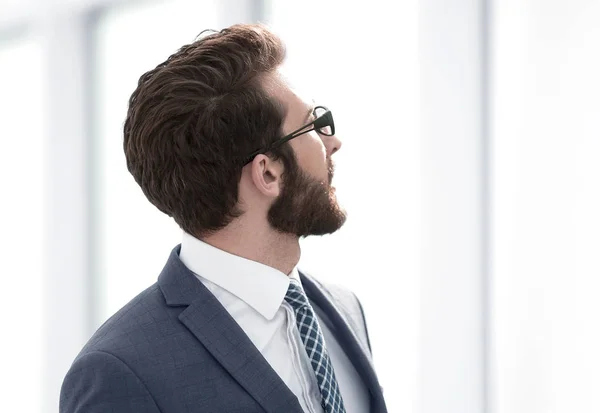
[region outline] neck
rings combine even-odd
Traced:
[[[283,234],[275,231],[269,228],[257,229],[255,228],[251,231],[238,225],[232,223],[225,228],[213,234],[201,238],[201,240],[215,247],[235,255],[258,262],[276,269],[288,275],[298,263],[301,255],[299,240],[297,236],[290,234]]]

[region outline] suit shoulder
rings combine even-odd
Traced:
[[[90,351],[75,361],[66,376],[61,387],[59,413],[99,413],[109,411],[113,412],[146,413],[160,413],[156,403],[145,385],[133,371],[121,360],[109,353],[97,351]]]
[[[117,355],[124,349],[137,344],[135,341],[152,335],[152,331],[163,325],[173,317],[165,303],[164,297],[157,284],[155,283],[132,299],[100,326],[80,352],[79,357],[89,352],[101,351]]]
[[[320,279],[302,270],[302,274],[316,284],[337,304],[342,306],[344,310],[356,316],[357,310],[360,312],[360,304],[357,297],[352,290],[342,285],[333,283],[324,282]]]

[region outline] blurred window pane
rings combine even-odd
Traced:
[[[367,4],[333,0],[309,0],[295,2],[271,1],[271,25],[286,43],[288,54],[286,70],[291,80],[305,95],[333,111],[337,134],[344,145],[334,156],[336,171],[334,181],[339,201],[348,211],[348,222],[339,232],[327,237],[310,237],[302,241],[302,267],[326,281],[350,287],[360,299],[365,309],[374,353],[374,360],[390,411],[416,412],[418,343],[420,232],[420,164],[417,26],[418,4],[417,0],[398,2],[375,0]]]
[[[0,0],[0,12],[5,16],[9,16],[13,13],[18,11],[27,10],[31,7],[31,0]]]
[[[2,148],[0,152],[0,185],[3,195],[0,205],[0,250],[2,254],[2,288],[4,293],[0,302],[0,323],[4,333],[0,342],[0,386],[3,396],[3,411],[37,412],[41,407],[42,348],[43,264],[43,128],[42,56],[38,43],[28,39],[20,39],[12,42],[0,42],[0,134],[2,138]],[[15,356],[26,353],[27,357]]]
[[[150,204],[127,170],[122,146],[123,140],[122,126],[126,115],[128,99],[134,90],[141,75],[163,61],[179,47],[193,41],[202,30],[217,27],[216,5],[213,1],[179,1],[138,3],[112,8],[100,18],[97,28],[97,76],[95,86],[98,96],[98,112],[96,120],[98,134],[98,169],[100,194],[98,207],[100,236],[100,249],[101,317],[106,319],[143,289],[155,281],[171,250],[181,240],[181,233],[177,224]]]
[[[599,327],[600,301],[600,137],[600,53],[600,3],[581,0],[570,2],[548,2],[513,0],[501,0],[494,4],[494,51],[493,152],[493,305],[494,324],[493,357],[495,411],[499,413],[538,413],[600,411],[600,331]]]

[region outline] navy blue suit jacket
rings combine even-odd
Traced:
[[[102,325],[80,352],[67,374],[61,390],[60,413],[189,413],[238,412],[303,413],[298,400],[267,362],[240,327],[212,294],[180,260],[178,246],[172,252],[156,283],[141,293]],[[326,287],[308,275],[301,273],[302,282],[308,297],[326,314],[326,321],[369,389],[371,413],[385,413],[386,409],[381,389],[372,366],[369,341],[360,303],[352,293],[335,287]]]

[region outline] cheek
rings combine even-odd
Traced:
[[[310,174],[316,179],[327,184],[329,180],[329,172],[325,152],[317,151],[313,157],[310,163],[311,167]]]
[[[311,166],[311,172],[314,177],[322,178],[323,173],[327,174],[327,160],[326,162],[327,154],[326,149],[321,139],[317,135],[311,140],[311,144],[308,153],[308,159],[306,164]]]
[[[327,158],[326,148],[317,133],[311,133],[306,135],[306,139],[299,141],[297,146],[294,148],[298,159],[299,164],[304,171],[314,178],[321,179],[327,178],[328,175]]]
[[[310,146],[310,151],[314,159],[318,161],[325,161],[326,159],[327,153],[325,145],[321,138],[317,133],[313,131],[309,134],[310,140],[309,142]]]

